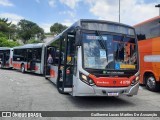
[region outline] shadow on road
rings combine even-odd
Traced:
[[[81,107],[83,106],[84,108],[88,108],[92,109],[91,108],[95,109],[99,108],[114,107],[112,108],[117,107],[123,107],[134,106],[135,104],[129,101],[131,100],[128,100],[128,101],[119,97],[68,97],[68,100],[77,107]]]

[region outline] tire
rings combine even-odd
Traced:
[[[23,63],[21,66],[21,72],[24,73],[25,73],[25,67]]]
[[[160,87],[160,85],[157,83],[155,78],[154,75],[152,75],[152,74],[148,76],[146,80],[146,88],[151,91],[155,91],[153,92],[158,91],[159,91]]]

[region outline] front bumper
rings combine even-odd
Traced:
[[[118,95],[119,95],[123,94],[128,96],[137,95],[139,87],[139,83],[135,84],[134,86],[124,87],[107,87],[109,88],[105,87],[107,88],[101,87],[94,87],[96,97],[97,96],[108,96],[108,93],[118,93]]]
[[[118,97],[120,95],[125,95],[130,96],[137,95],[139,87],[139,82],[134,85],[135,86],[121,87],[104,87],[90,86],[79,80],[80,85],[79,83],[76,87],[77,88],[73,88],[74,90],[72,91],[75,91],[71,94],[74,96],[108,96],[108,93],[118,93]]]

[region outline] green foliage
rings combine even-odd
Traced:
[[[17,37],[17,26],[15,24],[11,24],[10,27],[9,35],[9,39],[13,39],[11,40],[16,41]]]
[[[45,33],[45,36],[53,36],[53,33]]]
[[[0,37],[3,38],[1,37],[6,38],[8,37],[4,34],[5,33],[0,32]]]
[[[16,41],[16,38],[17,26],[13,24],[12,25],[10,21],[8,24],[8,19],[2,18],[0,18],[0,32],[1,32],[6,35],[6,36],[8,39],[12,39],[12,40]]]
[[[8,25],[2,22],[0,22],[0,31],[4,33],[7,33],[9,31],[9,27],[7,26]]]
[[[8,24],[8,18],[0,18],[0,22],[3,23],[4,23],[8,26],[10,26],[12,22],[9,22]]]
[[[51,46],[58,47],[60,46],[60,39],[59,39],[55,41],[51,44]]]
[[[6,36],[6,35],[1,32],[0,33],[0,47],[14,47],[19,45],[20,44],[14,41],[9,41]]]
[[[42,43],[42,41],[33,39],[29,40],[28,40],[26,44],[38,43]]]
[[[12,24],[10,23],[8,23],[8,19],[2,18],[0,18],[0,31],[6,34],[7,33],[9,32],[10,28],[8,27]]]
[[[60,33],[68,27],[59,23],[56,23],[54,24],[50,27],[50,31],[54,33],[55,34],[59,34]]]
[[[27,43],[27,41],[36,37],[40,40],[41,40],[45,37],[44,34],[44,30],[37,25],[36,23],[26,20],[20,20],[20,22],[18,24],[19,29],[18,30],[18,36],[22,39],[24,43]]]

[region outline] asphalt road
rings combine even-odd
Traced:
[[[58,92],[54,84],[48,80],[47,80],[42,76],[28,73],[26,74],[22,74],[22,73],[15,70],[7,70],[3,69],[1,70],[0,71],[0,111],[153,111],[160,110],[160,92],[151,92],[145,89],[145,87],[140,86],[138,95],[131,97],[124,96],[116,97],[73,97],[69,95],[63,95],[59,93]],[[157,120],[160,119],[160,118],[139,118],[141,120],[148,120],[153,119]],[[128,118],[120,118],[124,120]],[[130,118],[136,120],[137,118]],[[91,119],[97,119],[95,118],[88,118]],[[117,118],[110,118],[113,119],[119,119]],[[99,118],[100,120],[105,118]],[[52,118],[48,118],[49,120],[52,119]],[[83,119],[85,118],[81,118],[79,119]],[[66,118],[69,119],[71,118]]]

